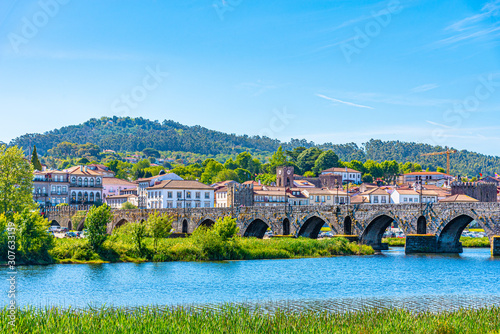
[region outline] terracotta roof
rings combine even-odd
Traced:
[[[458,195],[453,195],[439,201],[440,202],[448,203],[451,202],[479,202],[479,201],[473,198],[463,194],[456,194]]]
[[[118,195],[108,196],[107,195],[106,200],[113,199],[129,198],[133,198],[135,197],[137,198],[138,196],[134,194],[127,194],[123,195]]]
[[[305,189],[309,194],[314,195],[337,195],[337,190],[333,190],[314,188],[316,189]],[[340,196],[345,196],[348,194],[344,191],[339,189],[338,194]]]
[[[338,167],[334,167],[322,171],[321,173],[330,172],[341,172],[356,173],[360,173],[362,172],[349,168]]]
[[[149,189],[194,189],[199,190],[197,189],[210,190],[214,190],[213,188],[207,185],[197,181],[191,180],[165,180],[163,181],[162,181],[158,184],[151,187],[146,188]]]
[[[376,188],[368,190],[361,194],[359,194],[363,196],[370,195],[390,195],[387,192],[379,188]]]
[[[404,174],[405,176],[410,175],[436,175],[449,176],[453,176],[448,174],[439,172],[428,172],[422,171],[424,172],[413,172]]]
[[[68,174],[75,175],[97,176],[102,176],[102,174],[98,172],[91,170],[87,168],[85,172],[85,166],[74,166],[65,170]],[[83,167],[83,171],[82,172],[82,167]]]
[[[416,191],[412,189],[396,189],[395,192],[396,190],[399,194],[404,195],[419,195],[419,192]]]
[[[367,203],[370,201],[365,197],[357,195],[350,198],[350,203],[353,204],[360,204]]]
[[[125,180],[113,177],[109,177],[111,178],[103,178],[102,182],[103,186],[112,185],[123,185],[136,187],[136,184],[132,182]]]

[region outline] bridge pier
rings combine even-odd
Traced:
[[[500,256],[500,236],[493,236],[491,240],[491,255],[494,256]]]
[[[437,253],[437,240],[435,235],[407,235],[405,242],[405,254],[426,253]]]

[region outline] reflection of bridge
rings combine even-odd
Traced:
[[[173,228],[177,233],[191,233],[201,225],[211,225],[216,219],[226,216],[236,217],[241,236],[262,238],[269,227],[275,234],[317,238],[322,226],[326,223],[330,226],[333,234],[351,236],[358,239],[361,243],[370,245],[375,249],[380,250],[388,248],[382,241],[382,234],[394,222],[402,229],[407,236],[406,252],[410,253],[419,252],[437,252],[450,253],[463,252],[459,238],[465,227],[474,220],[484,229],[492,245],[492,251],[496,256],[500,254],[500,203],[442,203],[433,205],[405,204],[319,206],[269,207],[209,208],[183,209],[161,209],[156,211],[169,213],[175,217]],[[149,214],[156,210],[114,210],[114,219],[108,226],[108,232],[125,223],[146,220]],[[54,220],[64,227],[82,229],[84,221],[72,222],[71,220],[76,211],[68,208],[47,211],[48,220]]]

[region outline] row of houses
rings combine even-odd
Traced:
[[[294,174],[292,166],[279,167],[276,172],[277,182],[271,185],[264,185],[254,181],[248,181],[242,184],[235,181],[226,181],[209,185],[193,180],[185,180],[173,173],[162,172],[157,176],[139,179],[133,182],[116,178],[113,171],[102,165],[89,165],[77,166],[64,170],[51,170],[35,171],[34,180],[33,197],[41,207],[54,206],[63,203],[71,205],[91,205],[104,202],[114,208],[121,208],[124,203],[128,202],[140,208],[156,209],[167,208],[201,208],[247,206],[269,206],[288,205],[293,206],[316,205],[413,203],[430,203],[452,201],[478,201],[465,194],[452,194],[450,185],[453,181],[452,177],[444,173],[426,172],[410,173],[403,175],[398,185],[390,186],[382,186],[361,183],[361,172],[346,168],[332,168],[322,171],[318,178],[306,178]]]

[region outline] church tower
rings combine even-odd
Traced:
[[[294,175],[294,167],[292,166],[281,166],[276,168],[276,172],[277,186],[280,187],[293,187]]]

